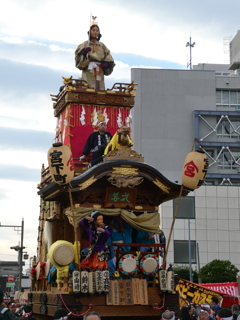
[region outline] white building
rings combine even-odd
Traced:
[[[193,268],[198,266],[197,256],[199,251],[199,263],[200,267],[215,259],[229,260],[240,270],[240,219],[239,215],[240,153],[240,30],[230,44],[230,65],[199,64],[190,70],[143,69],[137,68],[132,69],[132,80],[138,83],[137,95],[133,115],[133,133],[134,149],[145,157],[145,162],[153,166],[171,181],[181,184],[182,165],[187,154],[191,151],[192,147],[203,149],[209,156],[209,168],[205,185],[196,190],[181,200],[179,212],[175,225],[168,256],[168,263],[189,263],[188,245],[190,225],[191,257]],[[168,239],[174,211],[175,201],[164,203],[161,207],[161,226]]]

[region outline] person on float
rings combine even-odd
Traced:
[[[108,76],[111,74],[115,65],[114,60],[108,48],[103,43],[99,41],[102,36],[100,33],[100,30],[96,22],[92,22],[94,23],[90,28],[90,35],[88,30],[89,39],[78,46],[75,52],[75,64],[78,69],[82,70],[82,79],[84,80],[94,88],[104,90],[105,88],[104,79],[104,75]]]
[[[87,256],[80,263],[81,270],[86,269],[94,270],[98,269],[101,270],[108,269],[109,251],[106,243],[111,233],[108,227],[104,225],[103,218],[102,214],[98,211],[94,211],[91,215],[84,218],[84,219],[80,220],[79,224],[84,231],[90,242],[89,250]]]
[[[78,160],[83,161],[91,152],[92,158],[92,159],[89,165],[89,167],[90,167],[99,163],[103,161],[103,158],[104,150],[111,139],[112,137],[111,133],[106,131],[107,124],[106,121],[99,121],[98,126],[98,131],[95,131],[91,133],[86,143],[83,151],[83,155]]]

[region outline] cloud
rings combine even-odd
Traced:
[[[26,181],[34,182],[38,182],[40,179],[40,169],[33,169],[28,167],[18,166],[17,165],[13,166],[1,164],[0,169],[0,179],[15,180],[27,182]],[[7,196],[3,194],[2,193],[3,198],[7,198]],[[0,197],[1,195],[1,190],[0,192]]]
[[[48,150],[49,146],[54,138],[54,133],[47,132],[38,130],[23,129],[19,129],[4,127],[0,127],[0,136],[5,138],[1,138],[0,143],[1,150],[13,149],[18,150],[44,151]]]

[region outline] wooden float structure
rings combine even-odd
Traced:
[[[60,308],[66,308],[74,314],[76,319],[82,319],[82,315],[90,309],[99,312],[102,318],[133,319],[147,317],[154,320],[159,318],[165,306],[178,313],[179,309],[179,295],[161,291],[156,277],[145,277],[138,271],[133,277],[123,276],[118,278],[115,274],[110,277],[110,294],[77,294],[73,292],[73,286],[68,271],[64,271],[62,279],[59,283],[48,283],[47,279],[50,265],[48,258],[49,242],[66,241],[72,244],[76,243],[76,231],[80,247],[82,243],[82,233],[77,223],[86,213],[96,210],[111,217],[111,212],[118,215],[130,215],[137,217],[144,214],[159,230],[159,206],[164,202],[172,200],[179,196],[182,186],[171,182],[157,170],[144,162],[144,158],[130,147],[122,146],[111,151],[104,157],[104,161],[88,169],[89,158],[83,162],[79,161],[86,139],[91,132],[97,128],[97,120],[107,120],[108,126],[107,130],[114,134],[122,125],[131,126],[131,109],[134,105],[136,83],[116,83],[111,89],[103,90],[91,89],[85,81],[71,78],[64,78],[64,84],[57,95],[51,95],[53,102],[54,115],[57,119],[56,138],[71,149],[73,157],[74,171],[74,177],[68,185],[60,185],[53,180],[49,167],[42,167],[41,174],[41,180],[38,186],[40,199],[37,258],[32,271],[32,282],[31,291],[28,296],[29,301],[32,305],[35,316],[39,319],[51,319],[55,311]],[[129,254],[140,252],[142,244],[133,242],[124,245],[131,247]],[[165,249],[165,243],[147,245],[153,247],[153,252],[160,256],[160,252]],[[122,244],[114,243],[117,248],[117,265],[122,256],[120,248]],[[186,196],[190,189],[182,188],[182,196]],[[51,233],[49,237],[45,235],[47,226]]]

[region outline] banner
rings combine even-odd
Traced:
[[[219,293],[203,287],[198,284],[193,283],[189,281],[179,278],[175,276],[176,289],[175,290],[179,293],[180,299],[180,307],[188,305],[191,302],[201,305],[200,304],[206,303],[210,304],[211,300],[213,296],[217,297],[219,301],[220,306],[223,300],[223,296]]]
[[[200,285],[180,278],[175,276],[175,281],[176,287],[175,289],[179,294],[180,303],[180,307],[185,306],[192,302],[197,304],[200,305],[204,303],[206,303],[210,304],[212,296],[213,297],[214,296],[218,298],[219,304],[223,307],[230,307],[234,304],[238,304],[238,297],[236,296],[228,295],[218,291],[207,288],[207,284],[202,284]],[[224,284],[227,286],[228,284],[229,283]],[[222,286],[224,285],[223,283]]]

